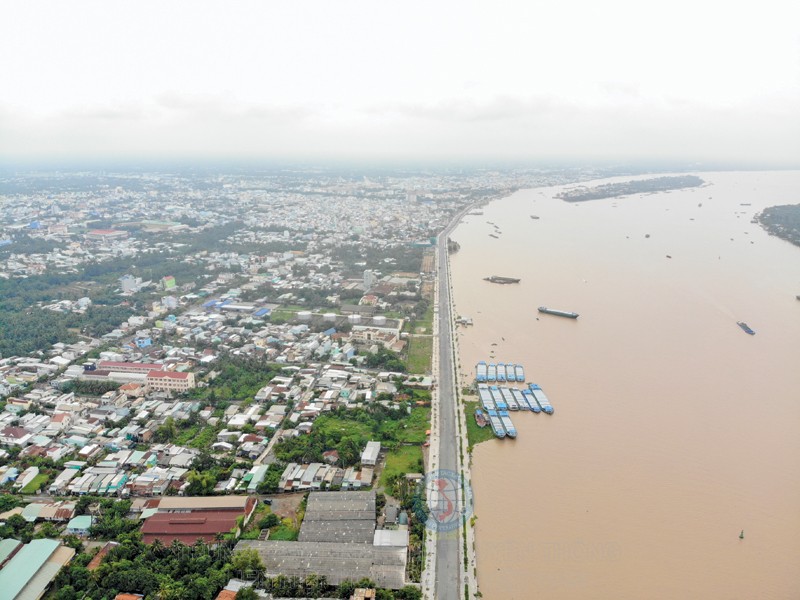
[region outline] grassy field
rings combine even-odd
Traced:
[[[433,347],[433,337],[409,337],[407,353],[407,368],[410,374],[425,374],[430,373]]]
[[[333,432],[338,432],[342,434],[342,437],[355,436],[361,438],[370,438],[372,434],[369,424],[354,420],[347,420],[328,415],[322,415],[315,421],[314,426],[315,430],[329,434]]]
[[[483,428],[478,427],[474,417],[475,409],[479,407],[479,402],[465,402],[465,413],[467,425],[468,439],[469,446],[472,447],[481,442],[494,438],[490,424]]]
[[[401,475],[412,472],[422,472],[423,468],[421,463],[422,459],[422,452],[420,446],[400,446],[398,449],[387,454],[386,460],[386,464],[381,476],[380,485],[386,487],[389,477],[395,475]]]
[[[47,482],[48,478],[47,474],[40,473],[26,486],[21,490],[21,494],[33,494],[43,486]]]
[[[414,407],[408,417],[402,421],[384,421],[381,428],[380,433],[385,433],[390,430],[394,432],[398,441],[404,443],[412,443],[421,444],[427,440],[426,431],[430,429],[430,408],[422,407]]]

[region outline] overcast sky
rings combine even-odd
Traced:
[[[448,160],[661,159],[800,163],[800,24],[796,0],[761,0],[757,3],[673,0],[669,2],[536,0],[316,1],[153,1],[107,2],[9,0],[0,4],[0,159],[7,162],[61,159],[258,159],[263,158]]]

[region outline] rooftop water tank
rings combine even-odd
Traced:
[[[302,320],[303,321],[307,321],[311,319],[311,312],[309,311],[299,311],[297,314],[298,319]]]
[[[386,323],[386,317],[382,315],[378,315],[378,316],[373,317],[373,324],[378,326],[385,325]]]

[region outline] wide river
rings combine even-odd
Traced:
[[[528,380],[541,384],[556,410],[554,416],[512,413],[519,438],[484,442],[474,449],[473,462],[479,586],[484,598],[605,599],[800,599],[800,300],[800,249],[767,233],[750,219],[765,206],[800,203],[800,171],[696,173],[707,182],[706,187],[569,204],[553,197],[562,187],[523,190],[482,208],[484,215],[467,215],[451,236],[462,248],[450,257],[456,313],[474,318],[474,327],[459,327],[460,375],[469,384],[479,360],[523,363]],[[537,313],[540,304],[581,314],[577,321]],[[496,285],[481,280],[490,275],[520,277],[520,285]],[[757,333],[747,336],[735,322],[745,320]]]

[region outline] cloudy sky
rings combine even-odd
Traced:
[[[583,1],[316,0],[71,2],[24,0],[0,5],[0,161],[17,162],[56,160],[203,159],[508,160],[556,161],[565,159],[727,161],[800,165],[800,30],[796,0],[762,0],[757,3],[674,0],[660,3],[628,0]]]

